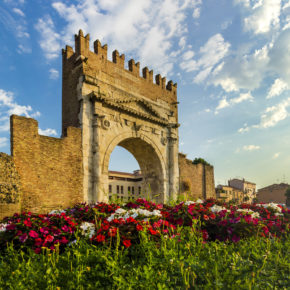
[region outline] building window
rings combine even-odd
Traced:
[[[109,193],[112,193],[112,185],[109,185]]]
[[[109,196],[109,200],[112,200],[112,196]]]
[[[125,193],[123,191],[123,186],[121,186],[121,194]]]
[[[139,196],[141,193],[141,187],[139,185],[138,190]]]
[[[132,186],[132,194],[134,194],[134,186]]]
[[[119,192],[119,185],[117,185],[117,195]]]
[[[132,187],[128,186],[128,195],[131,191],[131,188]]]

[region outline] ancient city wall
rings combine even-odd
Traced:
[[[187,199],[194,198],[208,198],[212,197],[215,198],[214,172],[213,166],[201,164],[201,163],[197,164],[193,164],[191,160],[187,159],[185,154],[179,153],[179,163],[180,185],[180,193],[187,196]]]
[[[11,156],[4,153],[0,153],[0,220],[6,216],[13,215],[15,212],[19,212],[20,208],[20,179],[14,163]]]
[[[21,210],[28,210],[36,212],[44,212],[59,207],[66,207],[77,202],[81,202],[83,197],[82,176],[82,157],[81,134],[81,129],[69,127],[64,138],[55,138],[38,135],[38,124],[36,120],[13,115],[11,118],[11,153],[17,170],[21,178]]]

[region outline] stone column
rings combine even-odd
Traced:
[[[102,127],[102,123],[105,116],[104,115],[94,114],[93,122],[92,124],[93,128],[93,132],[92,153],[93,153],[92,160],[92,177],[93,189],[92,194],[94,202],[101,201],[107,202],[109,197],[104,194],[108,191],[108,176],[104,174],[102,170],[101,156],[100,147],[101,149],[100,138]]]

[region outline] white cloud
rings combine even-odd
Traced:
[[[248,132],[250,128],[247,126],[244,127],[239,129],[238,130],[239,133],[243,133]]]
[[[219,101],[218,106],[216,108],[216,113],[219,109],[220,110],[229,106],[230,106],[229,102],[225,99],[227,98],[223,98],[223,99]]]
[[[38,111],[34,112],[31,106],[26,106],[20,105],[14,101],[14,98],[13,93],[0,89],[0,131],[9,131],[10,126],[9,121],[9,116],[13,114],[26,116],[27,117],[39,116],[40,114]]]
[[[51,68],[49,71],[49,78],[54,80],[57,79],[58,79],[59,75],[59,71],[55,69]]]
[[[52,6],[67,24],[62,31],[57,31],[52,20],[49,16],[39,19],[36,27],[41,35],[41,39],[40,43],[46,57],[50,59],[57,57],[60,53],[60,48],[66,44],[72,44],[72,37],[80,28],[85,32],[90,34],[92,39],[91,44],[97,38],[101,40],[103,44],[109,43],[109,52],[116,48],[122,53],[136,56],[136,61],[139,61],[150,68],[158,69],[158,73],[166,74],[172,71],[174,62],[177,62],[177,58],[170,54],[174,41],[180,41],[180,46],[184,47],[186,43],[187,24],[185,20],[188,13],[201,5],[201,0],[195,1],[182,0],[178,1],[172,0],[159,1],[153,0],[122,0],[108,1],[84,0],[79,1],[75,4],[69,4],[58,1],[53,3]]]
[[[13,8],[13,12],[23,17],[25,17],[25,15],[22,10],[21,10],[18,8]]]
[[[183,57],[186,60],[180,63],[180,68],[187,72],[195,71],[199,71],[194,78],[194,83],[200,83],[204,81],[211,73],[217,73],[217,71],[221,69],[222,65],[221,63],[222,59],[226,56],[229,50],[230,44],[224,41],[224,39],[222,35],[218,33],[209,38],[207,42],[199,49],[199,59],[193,59],[194,55],[193,50],[191,53],[187,51]]]
[[[261,147],[257,145],[245,145],[244,147],[243,145],[243,150],[248,151],[252,151],[259,150]]]
[[[32,51],[32,50],[29,46],[25,46],[21,44],[19,44],[18,47],[17,51],[19,54],[26,53],[31,53]]]
[[[253,98],[250,92],[246,93],[242,93],[238,96],[240,97],[233,98],[229,101],[233,104],[237,104],[240,103],[244,101],[253,101]]]
[[[0,137],[0,148],[5,147],[8,145],[8,138],[4,137]]]
[[[275,80],[270,89],[266,98],[268,99],[272,98],[276,96],[278,96],[286,90],[288,90],[288,85],[283,80],[278,78],[278,79]]]
[[[41,35],[40,45],[45,54],[46,58],[50,59],[54,59],[60,55],[61,47],[61,35],[54,31],[55,27],[53,22],[50,16],[46,16],[46,17],[38,19],[38,21],[36,25],[35,26],[36,29]]]
[[[200,16],[200,9],[201,11],[200,7],[196,8],[195,8],[193,12],[193,15],[192,15],[194,19],[198,19]]]
[[[182,57],[184,60],[188,60],[192,58],[194,55],[194,51],[190,50],[189,50],[185,52]]]
[[[278,152],[274,154],[272,158],[272,159],[276,159],[280,156],[280,152]]]
[[[40,135],[51,136],[57,136],[57,133],[55,129],[48,128],[48,129],[43,130],[39,128],[38,131],[38,132]]]
[[[217,114],[219,110],[223,109],[227,107],[232,106],[236,104],[238,104],[245,101],[253,101],[253,98],[250,92],[246,93],[241,93],[238,97],[232,98],[227,100],[225,96],[222,100],[220,100],[215,112]],[[242,133],[244,131],[240,129]]]
[[[270,59],[269,54],[270,44],[268,44],[259,49],[256,49],[253,53],[249,54],[242,54],[236,53],[235,57],[228,58],[224,61],[224,65],[222,67],[219,71],[212,75],[210,82],[216,86],[221,86],[224,91],[229,92],[234,92],[243,89],[249,90],[253,90],[259,87],[264,78],[266,73],[269,69],[269,65]]]
[[[261,117],[260,123],[258,125],[254,125],[253,127],[258,128],[267,128],[276,126],[279,122],[283,120],[289,116],[289,114],[286,109],[290,106],[290,96],[289,98],[281,102],[275,106],[269,107],[264,112]]]
[[[248,17],[244,19],[245,29],[249,31],[253,31],[254,34],[261,34],[269,32],[273,27],[279,27],[280,20],[279,17],[280,17],[281,1],[279,0],[262,0],[264,1],[259,1],[257,6],[257,2],[252,8],[252,14]]]

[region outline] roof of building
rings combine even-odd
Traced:
[[[236,181],[241,181],[242,182],[251,184],[256,185],[256,183],[251,182],[244,179],[232,178],[234,179],[230,179],[229,181],[238,180]]]
[[[286,188],[290,187],[290,184],[286,183],[281,183],[279,184],[274,184],[267,186],[263,188],[261,188],[257,191],[268,190],[280,188],[283,188],[288,189]]]
[[[138,173],[132,173],[117,171],[110,171],[109,169],[109,175],[119,176],[123,176],[136,177],[140,177],[142,175],[140,171],[139,175]],[[134,172],[136,172],[135,170]]]

